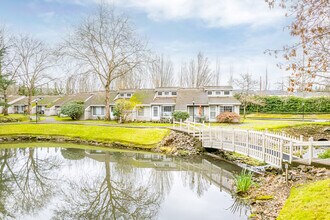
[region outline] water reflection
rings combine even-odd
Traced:
[[[204,158],[198,158],[194,160],[182,160],[155,154],[145,154],[133,152],[103,151],[72,148],[10,148],[0,150],[0,218],[43,219],[182,219],[246,219],[248,214],[245,204],[239,203],[232,197],[233,183],[233,170],[238,169],[228,164],[215,164]]]

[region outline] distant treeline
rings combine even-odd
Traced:
[[[289,96],[291,97],[268,96],[255,96],[255,99],[264,104],[262,106],[250,103],[247,106],[247,112],[250,113],[260,112],[261,113],[300,113],[304,112],[309,113],[330,113],[330,97],[319,97],[307,98],[297,97]]]

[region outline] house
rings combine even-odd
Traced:
[[[45,115],[49,116],[53,116],[58,115],[60,114],[61,106],[62,106],[67,103],[75,101],[76,102],[80,102],[84,103],[89,100],[88,99],[92,97],[93,94],[89,93],[76,93],[78,94],[67,95],[63,96],[51,103],[48,107],[49,108],[45,108]]]
[[[14,104],[24,98],[24,96],[11,95],[7,97],[7,103],[10,105]],[[18,108],[18,105],[15,112],[15,108],[13,106],[9,106],[8,109],[8,113],[10,114],[14,114],[14,113],[19,111],[23,113],[24,113],[25,108],[24,107]],[[3,113],[3,106],[0,106],[0,113]],[[5,101],[4,100],[3,96],[2,98],[1,96],[1,102]]]
[[[28,97],[24,96],[13,96],[8,98],[8,103],[10,106],[8,108],[8,113],[11,114],[22,114],[26,113],[27,108],[28,104]]]
[[[232,87],[228,86],[218,86],[216,87],[192,88],[181,88],[175,87],[148,89],[126,90],[112,91],[110,94],[110,115],[113,120],[113,111],[116,101],[122,99],[129,99],[138,102],[135,109],[133,109],[129,115],[129,120],[144,121],[159,121],[171,119],[174,111],[187,111],[190,115],[190,120],[216,121],[216,116],[223,112],[234,112],[239,113],[240,102],[233,97]],[[103,119],[105,116],[105,107],[104,103],[105,97],[105,92],[95,92],[85,103],[85,112],[84,119]]]
[[[36,111],[40,114],[46,114],[46,111],[48,111],[49,107],[53,105],[53,103],[60,99],[62,97],[60,96],[36,96],[32,102],[32,106],[31,113],[34,114],[36,113]]]

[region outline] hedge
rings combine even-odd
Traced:
[[[252,104],[247,104],[247,112],[250,113],[258,112],[263,113],[303,113],[301,112],[310,113],[330,113],[330,97],[319,97],[307,98],[288,96],[290,97],[270,96],[257,96],[255,97],[264,102],[264,106],[259,106]],[[304,102],[304,107],[303,105]]]

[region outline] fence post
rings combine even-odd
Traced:
[[[263,132],[262,135],[262,159],[264,163],[265,161],[265,151],[266,153],[265,148],[265,132]]]
[[[235,129],[233,129],[232,136],[232,142],[233,148],[233,152],[235,152]]]
[[[188,134],[190,134],[190,121],[187,121],[187,124]]]
[[[303,148],[301,144],[300,149],[300,153],[299,154],[302,159],[303,152]],[[303,135],[300,135],[300,142],[303,142]]]
[[[292,163],[293,153],[293,143],[291,139],[289,146],[290,144],[290,150],[289,148],[290,153],[289,158],[289,163],[291,164]]]
[[[173,130],[175,127],[175,119],[173,119]]]
[[[284,144],[283,136],[281,136],[279,149],[280,151],[280,156],[279,154],[280,158],[280,162],[282,165],[283,161],[283,146],[284,148],[283,144]]]
[[[180,129],[182,132],[182,119],[180,119]]]
[[[246,134],[247,132],[246,139],[246,143],[247,151],[247,155],[248,157],[250,152],[249,151],[249,130],[247,130]]]
[[[313,137],[310,137],[309,140],[309,159],[308,164],[311,165],[312,164],[313,152],[313,142],[312,144],[313,140]]]

